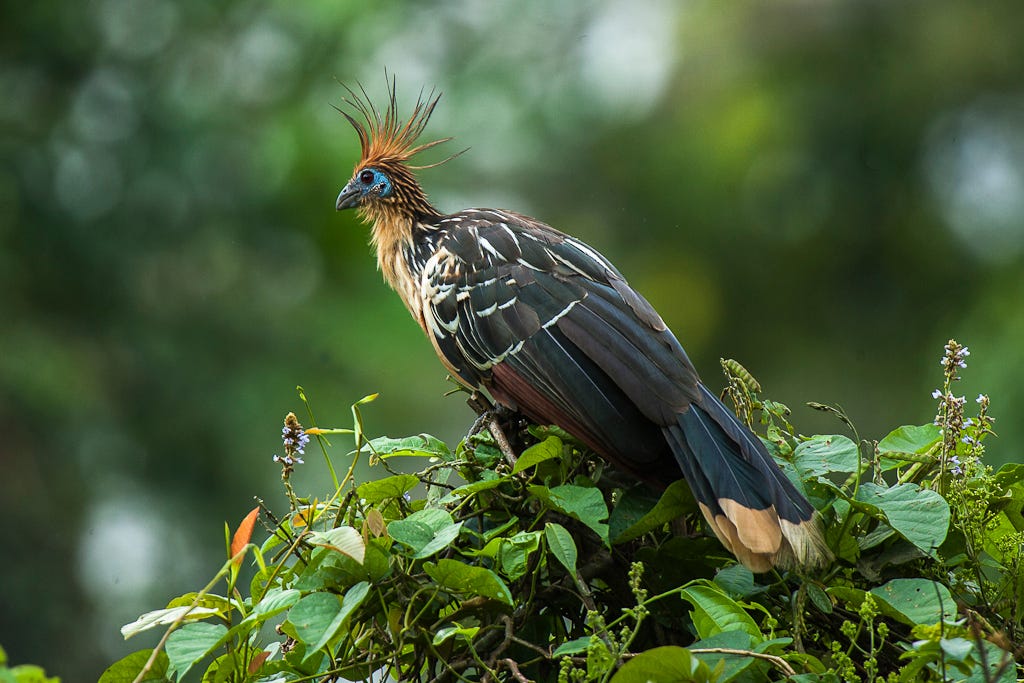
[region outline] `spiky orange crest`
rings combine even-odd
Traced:
[[[391,78],[388,86],[389,96],[387,107],[382,113],[372,102],[360,83],[358,93],[349,87],[344,86],[350,97],[342,98],[362,117],[362,121],[344,111],[339,109],[356,131],[361,145],[361,158],[356,168],[372,164],[402,164],[417,170],[437,166],[457,156],[460,152],[433,164],[418,166],[407,164],[410,159],[421,152],[451,140],[451,136],[417,145],[416,141],[424,130],[441,96],[433,90],[425,97],[422,91],[408,120],[403,121],[399,119],[396,96],[396,80]]]

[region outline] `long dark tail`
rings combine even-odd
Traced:
[[[702,384],[701,399],[680,415],[677,424],[666,427],[664,431],[676,458],[709,524],[724,546],[752,571],[763,572],[774,566],[787,568],[797,566],[812,567],[826,565],[833,558],[823,539],[816,511],[779,468],[758,438]]]

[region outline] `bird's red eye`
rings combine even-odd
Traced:
[[[367,184],[371,183],[374,179],[374,175],[372,171],[365,170],[360,173],[359,178],[362,183]]]

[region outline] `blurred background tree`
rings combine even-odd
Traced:
[[[67,680],[93,680],[107,664],[142,644],[122,642],[117,627],[208,578],[222,560],[221,520],[238,521],[258,494],[280,508],[279,467],[271,462],[284,412],[300,409],[294,385],[304,385],[322,422],[347,425],[349,403],[378,390],[382,399],[365,410],[370,432],[395,436],[427,431],[456,442],[473,417],[460,397],[440,398],[450,386],[426,341],[374,269],[365,227],[332,207],[359,154],[355,134],[330,105],[341,103],[340,80],[384,97],[384,68],[397,75],[400,100],[410,106],[421,86],[446,93],[426,134],[456,137],[470,152],[422,177],[439,207],[496,206],[534,215],[601,248],[660,310],[712,386],[719,385],[717,358],[737,357],[763,382],[768,396],[789,404],[802,431],[837,428],[802,406],[808,400],[840,403],[867,437],[932,418],[942,344],[952,335],[975,351],[963,393],[990,392],[1000,438],[990,449],[1006,460],[1021,460],[1024,340],[1024,8],[1021,2],[684,2],[416,2],[99,0],[87,3],[8,3],[2,11],[0,59],[0,486],[0,638],[14,661],[36,661]],[[300,490],[321,491],[325,469],[314,459],[293,479]],[[66,655],[45,661],[57,642]]]

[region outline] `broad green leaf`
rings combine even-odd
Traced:
[[[417,559],[428,557],[448,547],[459,535],[462,523],[456,524],[448,512],[435,508],[429,508],[416,512],[404,519],[394,521],[388,524],[388,533],[392,538],[413,550],[413,557]]]
[[[228,630],[225,625],[197,622],[187,624],[172,633],[167,640],[165,647],[169,662],[168,673],[173,673],[178,680],[185,677],[194,664],[209,654],[216,647],[220,644],[221,638]]]
[[[642,489],[632,489],[626,492],[613,509],[609,522],[609,534],[615,544],[623,543],[660,528],[683,514],[697,511],[696,502],[685,480],[680,479],[670,484],[656,501]]]
[[[564,642],[556,648],[552,654],[553,658],[580,653],[587,650],[591,639],[590,636],[585,636]]]
[[[793,454],[793,462],[803,479],[808,479],[833,473],[851,473],[857,471],[858,463],[858,449],[853,441],[843,435],[816,435],[798,445]]]
[[[306,645],[305,659],[307,661],[336,636],[354,610],[363,602],[369,591],[369,583],[361,582],[348,589],[343,600],[333,594],[325,592],[318,592],[310,594],[301,599],[289,612],[288,621],[292,624],[297,639]]]
[[[549,549],[557,560],[561,563],[572,576],[576,576],[578,553],[577,548],[571,534],[562,525],[550,522],[545,524],[545,538]]]
[[[870,593],[894,609],[901,621],[911,624],[934,625],[944,619],[948,621],[956,618],[956,604],[948,589],[942,584],[921,578],[910,578],[906,579],[894,579],[881,586],[871,589]]]
[[[545,440],[530,447],[523,451],[517,460],[511,473],[516,474],[547,460],[561,457],[563,453],[563,444],[560,438],[556,436],[548,436]]]
[[[627,661],[613,676],[610,683],[705,683],[712,680],[710,669],[696,657],[691,654],[687,649],[675,646],[663,646],[648,650]]]
[[[596,488],[566,484],[550,488],[536,485],[528,488],[530,493],[543,501],[551,507],[580,521],[594,531],[604,543],[608,546],[608,525],[602,522],[608,517],[608,510],[601,491]]]
[[[833,611],[833,606],[831,601],[824,589],[816,583],[809,582],[805,584],[806,586],[807,596],[811,603],[821,612],[825,614],[831,614]]]
[[[309,541],[314,545],[325,547],[350,557],[360,564],[364,561],[366,548],[363,538],[359,531],[349,526],[342,526],[321,532],[310,532]]]
[[[481,627],[464,627],[457,623],[445,626],[437,630],[432,641],[435,646],[443,643],[454,636],[459,636],[471,643]]]
[[[451,492],[451,496],[466,496],[494,488],[506,481],[506,478],[499,475],[492,470],[484,470],[481,474],[481,480],[460,486]]]
[[[749,668],[755,661],[754,657],[734,654],[712,653],[702,653],[690,652],[698,659],[705,663],[710,669],[715,670],[720,666],[719,674],[715,679],[715,683],[726,683],[734,679],[742,672]],[[752,637],[744,631],[734,630],[724,631],[715,635],[700,640],[688,646],[688,650],[710,649],[751,650]]]
[[[399,457],[434,457],[446,460],[451,460],[451,452],[447,445],[442,441],[428,434],[418,435],[397,439],[386,437],[380,437],[369,441],[369,449],[382,458]]]
[[[416,487],[419,483],[418,477],[410,474],[400,474],[364,483],[358,486],[356,490],[358,496],[371,504],[375,504],[385,500],[397,498],[402,496]]]
[[[681,596],[693,605],[691,616],[699,638],[707,638],[725,631],[738,630],[746,632],[758,642],[764,639],[755,621],[739,604],[718,589],[702,584],[697,584],[681,590]]]
[[[152,653],[152,648],[132,653],[116,662],[107,668],[100,677],[98,683],[132,683],[148,661]],[[140,683],[164,683],[170,680],[166,676],[169,660],[166,652],[162,651],[157,654],[153,665]]]
[[[214,608],[198,607],[190,610],[188,604],[176,607],[156,610],[141,615],[137,620],[121,627],[121,632],[124,638],[127,639],[139,633],[158,626],[164,626],[172,624],[185,614],[184,621],[198,621],[220,613],[220,610]]]
[[[712,581],[732,597],[746,598],[765,591],[768,587],[759,585],[755,582],[753,573],[746,567],[738,563],[719,570]]]
[[[901,457],[903,454],[920,455],[925,453],[941,440],[941,430],[936,424],[908,425],[902,426],[892,431],[878,443],[878,450],[881,457],[881,470],[888,470],[901,465],[905,462],[905,458]]]
[[[878,448],[881,453],[892,452],[920,454],[925,453],[941,440],[941,430],[939,426],[932,424],[924,425],[907,425],[899,427],[891,432],[878,443]]]
[[[495,599],[512,606],[513,600],[508,588],[498,575],[491,570],[476,566],[468,565],[453,559],[441,559],[436,564],[429,562],[424,564],[424,571],[441,587],[450,592],[458,594],[467,594]]]
[[[940,646],[946,656],[955,661],[964,661],[974,650],[974,642],[960,637],[949,639],[940,639]]]
[[[980,645],[985,648],[987,667],[983,667],[980,662],[981,657],[977,656],[979,661],[969,676],[963,680],[963,683],[1017,683],[1017,678],[1013,655],[990,642],[982,640]],[[998,677],[995,675],[1000,672]]]
[[[361,582],[349,588],[346,592],[339,609],[317,642],[310,648],[310,652],[315,652],[327,645],[330,640],[334,638],[344,625],[351,614],[362,604],[369,592],[370,585],[366,582]]]
[[[932,555],[945,539],[948,529],[950,517],[950,510],[948,504],[937,492],[921,488],[915,484],[907,483],[887,488],[871,483],[863,483],[858,490],[855,499],[882,513],[888,524],[905,538],[928,555]]]
[[[288,609],[298,602],[301,596],[300,590],[290,589],[283,590],[277,586],[267,591],[262,600],[254,605],[253,610],[239,625],[250,623],[263,622],[271,617]]]
[[[530,555],[540,548],[540,539],[543,533],[539,531],[520,532],[509,538],[501,539],[497,555],[498,563],[503,574],[513,581],[522,577],[526,572]]]
[[[304,597],[289,610],[288,620],[294,627],[296,639],[307,645],[307,656],[317,650],[311,646],[320,642],[330,630],[341,610],[341,599],[332,593],[322,592],[314,592]]]
[[[183,606],[190,606],[194,603],[199,607],[215,609],[221,613],[226,614],[231,611],[234,607],[231,601],[227,598],[216,594],[208,593],[201,595],[197,592],[189,592],[170,600],[166,606],[167,608],[171,608]]]
[[[1002,489],[1006,489],[1019,482],[1024,481],[1024,463],[1006,463],[994,474],[994,483]]]
[[[436,532],[432,539],[424,546],[413,555],[414,559],[422,559],[433,555],[447,548],[459,535],[463,523],[460,522],[443,528]]]

